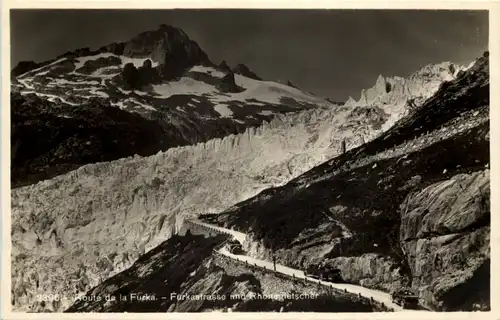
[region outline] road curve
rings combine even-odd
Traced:
[[[295,277],[301,279],[308,278],[306,279],[312,282],[318,282],[329,287],[332,286],[338,289],[347,291],[351,293],[358,294],[368,299],[372,298],[377,301],[396,311],[415,312],[421,312],[424,310],[412,310],[404,309],[392,301],[390,294],[380,291],[352,284],[334,283],[326,281],[321,281],[317,279],[306,277],[303,271],[278,264],[276,264],[276,271],[280,273]],[[218,250],[222,254],[233,259],[243,261],[248,261],[249,264],[255,264],[262,267],[265,267],[271,270],[273,269],[273,263],[269,261],[257,259],[246,255],[236,255],[231,253],[224,247]],[[205,223],[197,219],[188,219],[193,223],[220,231],[220,232],[232,235],[236,240],[243,244],[247,238],[246,234],[233,230]]]

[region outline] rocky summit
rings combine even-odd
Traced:
[[[210,61],[206,53],[180,29],[167,25],[161,25],[158,30],[145,32],[140,34],[129,41],[123,44],[123,52],[114,53],[119,55],[122,54],[127,57],[136,58],[149,58],[154,62],[158,63],[160,73],[164,79],[172,79],[179,75],[187,68],[196,65],[211,65]]]

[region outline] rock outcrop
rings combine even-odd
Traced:
[[[218,67],[221,71],[226,72],[231,72],[231,68],[230,68],[225,60],[222,60]]]
[[[72,59],[83,56],[90,55],[93,53],[99,53],[93,51],[88,47],[84,47],[86,48],[80,48],[73,51],[68,51],[61,55],[57,56],[56,60],[59,59],[65,58]]]
[[[123,55],[125,47],[125,43],[115,43],[117,42],[101,47],[99,51],[102,52],[108,52],[117,55]]]
[[[197,64],[211,64],[206,53],[200,48],[196,42],[192,40],[180,29],[166,25],[161,25],[158,30],[145,32],[140,34],[124,44],[123,55],[134,58],[150,58],[160,66],[159,71],[163,79],[171,79],[177,77],[186,69]]]
[[[11,73],[11,77],[14,78],[27,72],[40,67],[42,65],[33,61],[21,61],[12,69]]]
[[[360,256],[350,257],[341,257],[325,260],[327,264],[339,269],[344,278],[366,287],[380,289],[387,292],[392,292],[402,287],[405,287],[408,283],[404,275],[402,275],[398,262],[391,258],[380,254],[369,253]]]
[[[95,60],[89,60],[84,63],[83,66],[75,70],[75,72],[81,73],[89,75],[101,68],[113,67],[114,66],[119,67],[122,63],[121,59],[117,57],[113,56],[109,56],[111,57],[102,57]]]
[[[490,253],[490,171],[486,170],[467,174],[459,174],[450,179],[436,183],[414,194],[410,195],[402,206],[400,237],[402,247],[412,271],[411,287],[418,293],[423,304],[429,308],[450,311],[473,309],[473,304],[479,304],[483,309],[489,306],[489,274],[488,269]]]
[[[238,86],[235,82],[234,73],[230,72],[224,76],[220,81],[217,86],[218,89],[222,92],[226,93],[228,92],[235,93],[239,92],[244,91],[244,89]]]

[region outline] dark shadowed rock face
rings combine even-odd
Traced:
[[[116,66],[120,66],[121,64],[121,59],[117,57],[111,56],[112,57],[100,58],[99,58],[95,60],[90,60],[86,61],[82,67],[74,71],[77,72],[85,74],[90,74],[94,72],[100,68],[107,67]]]
[[[226,72],[230,72],[231,70],[226,61],[224,60],[219,64],[218,68],[222,71]]]
[[[263,80],[259,77],[245,65],[243,64],[238,64],[232,71],[237,74],[238,74],[257,80]]]
[[[139,58],[149,57],[154,61],[162,65],[161,71],[163,78],[170,79],[176,76],[188,67],[198,64],[209,64],[210,62],[206,53],[180,29],[162,24],[158,30],[144,32],[133,38],[124,44],[123,55],[130,57]]]
[[[11,74],[12,77],[16,77],[41,66],[42,65],[33,61],[21,61],[12,69]]]
[[[126,89],[139,90],[146,87],[151,84],[159,83],[161,82],[161,78],[157,68],[154,68],[153,69],[151,59],[146,59],[141,67],[137,68],[131,63],[127,63],[121,71],[120,78],[115,79],[118,83],[122,84]]]
[[[63,54],[58,56],[56,59],[66,58],[70,58],[69,59],[83,56],[90,55],[98,52],[94,52],[88,47],[84,47],[86,48],[80,48],[73,51],[69,51]]]
[[[12,157],[11,171],[12,187],[16,187],[47,179],[59,174],[75,169],[83,164],[113,160],[136,154],[146,156],[187,142],[169,130],[166,126],[111,106],[100,99],[93,99],[83,108],[69,108],[45,101],[35,97],[24,97],[15,93],[11,99],[12,106],[11,121]]]
[[[239,87],[235,82],[234,75],[232,72],[230,72],[222,78],[220,82],[217,86],[218,89],[222,92],[228,92],[235,93],[243,91],[243,88]]]
[[[484,266],[489,264],[490,248],[490,211],[489,170],[456,175],[450,179],[436,183],[415,194],[410,194],[402,208],[400,235],[401,245],[407,257],[412,273],[412,288],[419,293],[422,301],[431,308],[454,311],[464,308],[471,310],[474,303],[483,308],[489,305],[488,290],[489,274],[484,272]],[[474,288],[479,298],[467,299],[470,294],[466,288]]]
[[[150,84],[157,83],[159,83],[161,80],[159,73],[157,69],[152,67],[151,59],[150,61],[149,59],[144,62],[142,66],[138,68],[138,77],[139,87],[142,88]]]
[[[125,43],[113,43],[106,46],[101,47],[100,50],[102,52],[107,52],[112,53],[116,55],[122,55],[124,51],[125,45]]]

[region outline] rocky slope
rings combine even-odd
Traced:
[[[435,309],[448,310],[472,309],[475,303],[487,306],[489,301],[490,235],[490,173],[488,169],[469,173],[456,174],[451,178],[433,184],[416,193],[409,195],[402,207],[400,235],[401,244],[411,270],[412,280],[411,285],[413,289],[420,291],[420,295],[427,304]]]
[[[12,190],[12,289],[15,310],[35,310],[41,306],[36,294],[46,293],[71,294],[76,290],[85,291],[127,268],[140,256],[172,235],[177,216],[184,213],[221,211],[255,195],[267,188],[281,185],[340,153],[343,140],[348,150],[378,136],[390,116],[377,106],[342,106],[334,108],[315,108],[295,114],[280,115],[256,128],[248,128],[244,133],[189,146],[172,148],[149,157],[134,156],[113,161],[86,165],[68,173],[28,186]],[[99,252],[100,256],[111,256],[109,263],[103,264],[95,252]],[[430,96],[435,89],[432,85],[427,91]],[[237,84],[239,75],[233,74]],[[59,310],[69,306],[61,304]]]
[[[268,121],[278,114],[323,107],[330,108],[338,105],[292,87],[260,79],[246,66],[239,64],[233,70],[219,67],[212,63],[205,52],[181,30],[170,26],[163,25],[157,30],[141,33],[127,42],[110,44],[97,50],[85,48],[65,53],[52,60],[39,63],[31,62],[20,62],[12,71],[12,94],[11,102],[13,113],[18,112],[19,95],[27,99],[33,108],[39,107],[60,118],[59,122],[68,132],[73,120],[65,120],[74,114],[95,106],[117,108],[149,120],[153,127],[163,126],[164,130],[159,139],[169,142],[148,144],[154,152],[164,151],[171,147],[202,142],[215,138],[243,132],[246,128],[259,126],[264,121]],[[12,125],[22,139],[21,144],[32,143],[33,139],[49,140],[53,148],[14,164],[13,186],[34,182],[66,172],[85,163],[94,163],[98,154],[86,160],[75,157],[58,158],[54,150],[67,148],[64,144],[58,145],[51,135],[41,131],[37,137],[33,136],[31,128],[26,128],[25,123],[38,120],[24,116],[19,124],[14,116]],[[104,160],[112,160],[136,154],[147,155],[136,147],[123,148],[124,152],[104,151]],[[121,122],[122,113],[114,111],[115,118],[109,113],[105,120]],[[103,143],[113,145],[114,141],[104,134],[101,138]],[[98,118],[93,118],[96,127],[107,126]],[[18,176],[17,171],[31,175],[30,179]],[[99,130],[88,128],[89,135],[97,135]],[[38,157],[47,158],[43,165],[38,164]],[[134,134],[135,126],[131,126],[130,135]],[[76,129],[68,135],[79,135]],[[122,133],[127,128],[123,122]],[[148,123],[143,120],[137,120],[141,123]]]
[[[11,147],[11,172],[12,188],[37,182],[77,168],[85,164],[112,160],[136,154],[143,156],[147,156],[155,153],[159,150],[165,150],[175,146],[189,144],[182,137],[176,136],[176,128],[161,125],[157,122],[146,119],[137,114],[124,111],[116,107],[108,106],[98,101],[91,101],[81,108],[70,108],[54,105],[37,97],[26,97],[15,93],[11,99]]]
[[[268,258],[274,252],[282,263],[301,268],[322,261],[340,269],[345,280],[389,291],[408,286],[420,297],[420,303],[425,307],[437,310],[471,310],[475,308],[489,309],[489,170],[485,169],[489,164],[489,59],[482,57],[468,70],[460,73],[458,78],[442,85],[436,93],[377,139],[350,151],[309,171],[280,187],[265,190],[255,197],[236,205],[221,215],[204,217],[208,221],[241,230],[252,235],[253,240],[245,248],[255,256]]]

